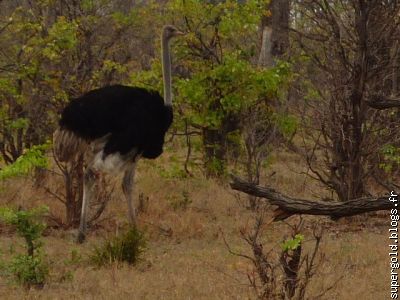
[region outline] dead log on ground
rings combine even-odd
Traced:
[[[380,110],[388,109],[393,108],[399,108],[400,106],[400,98],[398,97],[394,97],[379,95],[374,95],[369,99],[365,102],[371,107]]]
[[[367,197],[356,199],[346,202],[325,202],[294,198],[284,195],[269,187],[264,187],[247,182],[237,177],[232,175],[232,181],[230,184],[231,188],[254,196],[263,198],[271,204],[278,206],[278,208],[274,212],[274,221],[283,220],[295,214],[320,215],[330,216],[333,219],[338,219],[347,216],[352,216],[368,212],[383,210],[389,210],[395,207],[393,203],[389,201],[389,196],[379,197],[380,198]]]

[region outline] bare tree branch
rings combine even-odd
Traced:
[[[400,97],[394,97],[379,95],[375,95],[372,97],[367,101],[366,101],[369,106],[376,109],[380,110],[392,108],[399,108],[400,106]]]
[[[366,197],[352,200],[345,202],[325,202],[303,199],[293,198],[282,194],[271,188],[261,186],[249,183],[233,175],[232,176],[232,181],[230,184],[231,188],[252,195],[266,199],[271,204],[278,206],[279,208],[275,210],[274,221],[283,220],[295,214],[322,215],[329,216],[335,219],[347,216],[351,216],[374,211],[385,210],[389,210],[393,208],[393,203],[389,201],[388,196],[378,197],[380,198]]]

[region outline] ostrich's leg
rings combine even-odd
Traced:
[[[132,167],[125,171],[122,184],[122,189],[128,204],[129,222],[130,220],[131,225],[136,225],[136,210],[133,204],[134,182],[135,172],[136,166],[136,162],[135,162]]]
[[[85,170],[84,179],[84,184],[82,204],[81,212],[81,216],[78,236],[78,240],[77,238],[78,243],[83,243],[85,239],[85,237],[87,226],[87,217],[89,206],[89,204],[93,194],[93,188],[97,177],[94,171],[89,167]]]

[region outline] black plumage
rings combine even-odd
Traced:
[[[163,99],[157,91],[149,91],[142,88],[119,85],[112,85],[91,91],[78,98],[71,101],[64,109],[59,123],[61,129],[72,131],[76,135],[88,141],[93,141],[106,135],[110,134],[103,150],[104,156],[118,152],[122,155],[126,154],[136,148],[143,158],[153,159],[162,154],[165,135],[173,120],[172,108],[165,105]]]

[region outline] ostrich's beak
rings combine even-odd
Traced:
[[[174,36],[182,36],[187,34],[181,31],[176,31],[174,34]]]

